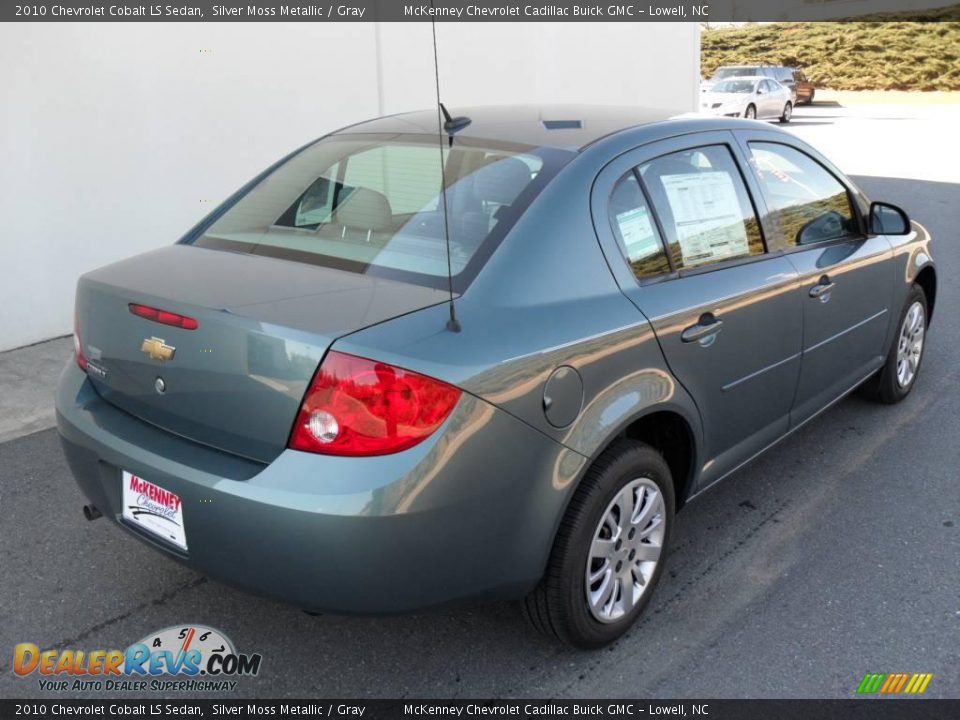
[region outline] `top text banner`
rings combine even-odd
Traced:
[[[560,21],[647,22],[656,21],[716,22],[739,21],[826,20],[858,17],[901,13],[896,20],[926,19],[924,10],[951,4],[940,0],[717,0],[699,2],[661,2],[592,3],[567,0],[534,3],[491,1],[437,0],[433,3],[398,0],[349,0],[344,2],[263,0],[248,2],[225,0],[181,0],[152,4],[127,0],[1,0],[0,21],[83,22],[121,21],[130,22],[181,21],[193,22],[256,21],[364,22],[369,21],[473,21],[555,22]]]

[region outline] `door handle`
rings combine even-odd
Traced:
[[[712,313],[705,313],[699,319],[697,323],[684,329],[681,334],[681,339],[683,343],[688,343],[709,338],[719,333],[722,328],[723,322],[721,319],[714,317]]]
[[[828,298],[827,294],[835,287],[836,284],[830,280],[828,276],[824,275],[820,279],[818,283],[810,289],[809,294],[810,298],[821,299],[824,303]]]

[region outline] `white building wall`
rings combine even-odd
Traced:
[[[381,114],[428,107],[434,102],[433,54],[429,24],[215,23],[39,23],[0,25],[0,351],[68,333],[71,329],[74,288],[78,275],[103,264],[170,243],[248,179],[288,151],[334,128]],[[695,107],[699,66],[699,32],[696,24],[440,23],[437,27],[443,100],[451,107],[468,104],[563,102],[639,104],[689,111]]]

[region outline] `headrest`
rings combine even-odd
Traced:
[[[473,174],[475,195],[481,200],[502,205],[510,205],[531,180],[531,173],[529,167],[519,159],[513,158],[502,158],[482,167]]]
[[[388,198],[381,193],[365,188],[359,187],[352,190],[346,200],[339,205],[335,214],[336,221],[347,227],[365,230],[380,231],[388,228],[392,225],[393,217],[392,211]]]

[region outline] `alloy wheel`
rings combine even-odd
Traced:
[[[586,563],[585,580],[586,599],[591,615],[601,623],[612,623],[627,615],[635,606],[649,586],[661,557],[666,528],[666,515],[663,497],[657,485],[649,478],[638,478],[627,483],[607,506],[595,531]]]
[[[902,388],[908,387],[915,379],[919,365],[923,348],[925,329],[925,313],[923,305],[919,302],[913,302],[906,313],[902,324],[898,343],[896,372],[898,385]]]

